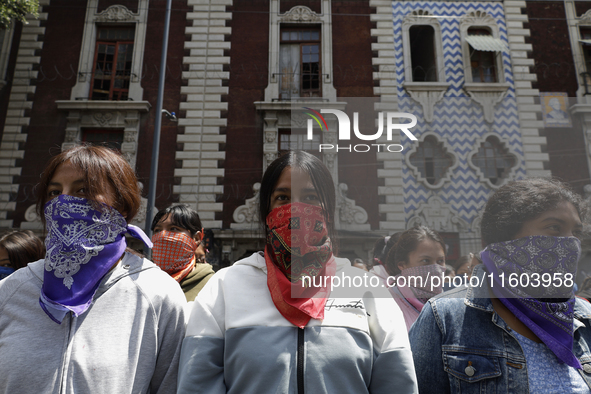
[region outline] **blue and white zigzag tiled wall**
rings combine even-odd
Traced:
[[[473,151],[478,139],[490,132],[494,132],[507,147],[518,155],[519,159],[515,173],[516,178],[523,178],[526,172],[523,153],[510,57],[508,50],[502,54],[505,81],[510,84],[506,98],[496,107],[493,125],[485,121],[481,106],[473,101],[462,89],[464,82],[464,72],[460,30],[460,17],[474,11],[483,11],[495,18],[499,28],[500,38],[508,44],[507,31],[502,2],[440,2],[423,1],[421,2],[393,2],[393,22],[399,107],[402,112],[410,112],[417,116],[418,122],[413,132],[420,140],[423,133],[430,132],[437,134],[440,140],[445,140],[452,149],[459,163],[450,179],[439,189],[431,190],[415,179],[413,172],[403,164],[403,182],[406,222],[410,219],[420,204],[427,201],[431,196],[436,195],[446,203],[463,219],[471,224],[492,191],[487,185],[480,180],[474,169],[468,165],[468,156]],[[402,23],[405,16],[416,10],[425,10],[434,15],[442,17],[438,19],[441,25],[446,82],[451,84],[443,99],[436,105],[432,123],[424,122],[422,106],[408,96],[402,85],[404,81],[404,63],[402,41]],[[403,138],[405,151],[412,149],[411,141]]]

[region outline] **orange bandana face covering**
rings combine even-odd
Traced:
[[[267,282],[273,302],[280,313],[293,324],[301,328],[305,327],[311,318],[318,319],[324,319],[324,309],[329,292],[328,286],[320,287],[311,286],[312,278],[316,277],[333,276],[336,270],[336,264],[332,251],[332,247],[323,214],[322,208],[302,203],[292,203],[276,208],[270,212],[267,218],[267,225],[269,229],[265,254],[265,258],[267,269]],[[331,284],[330,280],[320,282],[324,284]]]
[[[153,262],[170,275],[178,282],[182,281],[193,269],[195,262],[195,251],[198,245],[196,241],[187,234],[167,231],[164,230],[157,233],[151,238],[154,245],[152,251],[152,256]]]

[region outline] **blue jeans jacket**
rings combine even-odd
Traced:
[[[431,299],[424,307],[409,333],[420,394],[463,393],[529,393],[527,369],[524,353],[510,327],[495,313],[489,295],[488,284],[480,287],[459,288],[444,293]],[[585,369],[579,371],[587,384],[591,387],[591,304],[578,298],[575,303],[574,338],[574,353]],[[474,274],[483,281],[486,273],[482,265],[477,267]]]

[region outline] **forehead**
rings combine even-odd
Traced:
[[[556,207],[546,211],[541,214],[537,217],[530,221],[538,222],[555,218],[561,220],[570,222],[574,225],[580,225],[580,218],[576,208],[573,204],[567,201],[561,201]]]
[[[83,180],[85,177],[84,173],[77,167],[73,166],[69,160],[57,166],[51,178],[50,182],[69,181],[78,180]]]
[[[309,174],[298,168],[286,167],[282,172],[274,188],[290,188],[298,186],[299,187],[313,188],[313,184],[311,178]]]
[[[444,252],[442,245],[435,241],[431,239],[425,239],[418,243],[416,248],[413,252],[416,254],[426,253],[437,254],[443,254]]]

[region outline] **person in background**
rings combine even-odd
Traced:
[[[177,385],[178,361],[186,325],[185,312],[186,301],[178,284],[151,262],[127,251],[126,234],[141,239],[148,248],[152,244],[141,229],[129,224],[138,212],[141,196],[134,171],[120,153],[98,146],[78,145],[51,158],[42,175],[38,188],[37,208],[47,232],[45,243],[47,250],[44,259],[27,265],[0,282],[0,394],[73,393],[94,393],[143,394],[175,393]]]
[[[0,280],[6,277],[18,269],[26,266],[29,262],[33,262],[42,259],[45,254],[45,247],[42,241],[31,230],[14,230],[3,234],[0,238]]]
[[[199,292],[214,274],[212,266],[206,262],[205,258],[207,251],[204,246],[203,241],[204,231],[198,214],[195,210],[184,204],[176,204],[160,211],[154,217],[151,228],[153,232],[152,241],[154,245],[152,252],[152,259],[159,267],[175,279],[180,285],[188,302],[193,301]]]
[[[251,394],[280,393],[416,393],[416,383],[407,336],[400,310],[384,288],[365,288],[355,294],[345,288],[348,298],[339,298],[323,280],[339,276],[360,277],[367,274],[349,264],[349,260],[335,257],[335,196],[334,183],[328,169],[317,157],[305,152],[288,152],[271,163],[265,172],[261,183],[259,207],[261,223],[265,224],[266,250],[254,254],[215,274],[195,300],[182,349],[179,378],[179,394],[196,392],[212,394],[231,393]],[[311,278],[319,279],[321,283],[312,284]]]
[[[384,237],[377,240],[374,246],[373,253],[373,262],[372,266],[369,271],[371,273],[379,277],[383,281],[384,286],[389,287],[387,283],[388,278],[391,274],[387,271],[386,262],[388,254],[391,249],[396,243],[401,233],[402,232],[398,232],[393,234],[389,236]]]
[[[447,264],[445,266],[445,270],[444,275],[447,277],[453,278],[456,276],[454,268],[451,265]]]
[[[368,271],[367,267],[365,263],[362,259],[358,258],[357,258],[352,262],[352,266],[363,270],[366,271]]]
[[[466,275],[467,280],[471,277],[474,267],[480,263],[473,253],[469,253],[469,255],[462,256],[457,260],[456,265],[456,276],[462,276]]]
[[[587,209],[580,196],[559,181],[538,178],[510,182],[498,189],[488,200],[482,217],[481,231],[486,247],[479,255],[484,263],[475,267],[469,286],[448,291],[428,301],[409,333],[421,393],[480,393],[484,392],[507,393],[591,393],[591,305],[586,301],[575,297],[572,286],[581,252],[581,242],[575,237],[580,233]]]
[[[441,278],[445,270],[445,243],[437,232],[424,226],[418,226],[407,230],[400,235],[395,245],[391,248],[386,261],[386,267],[389,273],[395,277],[388,282],[390,292],[403,312],[407,329],[408,331],[417,318],[427,300],[443,291],[443,283],[433,283],[432,276]]]

